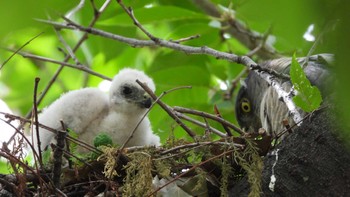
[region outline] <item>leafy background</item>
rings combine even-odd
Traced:
[[[75,54],[82,64],[89,66],[95,71],[112,78],[122,67],[133,67],[143,70],[152,77],[157,85],[157,94],[175,87],[191,85],[192,89],[179,90],[165,96],[163,101],[172,106],[182,106],[213,113],[213,105],[216,104],[225,119],[235,122],[234,103],[236,90],[231,100],[224,100],[223,84],[228,85],[244,67],[240,65],[204,55],[187,55],[181,52],[157,47],[134,48],[122,43],[91,35]],[[324,35],[316,47],[314,53],[335,53],[337,58],[335,70],[338,74],[339,84],[336,88],[345,117],[349,119],[350,106],[347,102],[350,98],[346,84],[350,83],[348,75],[347,56],[349,40],[349,19],[349,12],[345,9],[350,7],[349,2],[345,0],[297,0],[293,1],[283,0],[237,0],[233,1],[223,0],[211,0],[223,11],[228,10],[230,5],[234,12],[234,17],[256,32],[263,33],[270,31],[274,41],[273,45],[279,53],[290,57],[295,51],[298,57],[307,55],[314,42],[306,40],[303,36],[310,25],[314,24],[313,36]],[[168,40],[174,40],[198,34],[200,38],[185,42],[191,46],[208,46],[218,50],[243,55],[250,51],[232,36],[226,34],[222,37],[221,28],[217,24],[220,19],[209,16],[191,1],[143,0],[131,0],[124,3],[132,7],[137,18],[156,37]],[[24,47],[23,51],[63,61],[64,55],[58,48],[64,49],[52,27],[34,20],[38,18],[62,21],[60,17],[76,6],[80,1],[40,0],[16,1],[1,2],[0,15],[3,21],[0,30],[0,42],[2,48],[16,49],[41,32],[45,33]],[[34,77],[40,77],[39,92],[43,90],[57,69],[58,65],[23,58],[17,54],[0,70],[0,98],[5,101],[16,114],[24,116],[31,108],[33,97]],[[145,35],[135,27],[130,19],[114,0],[110,5],[94,27],[116,34],[139,39],[147,39]],[[101,79],[70,68],[65,68],[40,105],[41,109],[59,97],[63,92],[89,86],[95,87],[101,83]],[[177,137],[187,136],[160,107],[156,106],[151,112],[150,116],[155,132],[160,135],[163,141],[168,137],[173,129]],[[78,23],[87,26],[93,17],[93,11],[90,1],[86,1],[84,7],[74,15],[73,20]],[[70,30],[59,31],[72,48],[83,33]],[[0,48],[0,57],[1,63],[11,56],[12,52]],[[95,0],[98,8],[105,1]],[[254,55],[254,60],[261,61],[260,57]],[[199,128],[197,132],[204,132]]]

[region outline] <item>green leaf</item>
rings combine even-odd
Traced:
[[[173,6],[156,6],[151,8],[142,8],[134,10],[135,16],[143,25],[158,22],[163,22],[161,23],[172,21],[186,21],[192,19],[208,19],[208,17],[199,13]],[[124,13],[117,15],[105,20],[98,22],[99,25],[116,26],[135,26],[129,16]]]
[[[310,81],[307,78],[302,68],[296,59],[295,54],[293,55],[292,62],[290,71],[290,75],[292,83],[294,87],[297,91],[297,95],[293,98],[294,103],[303,110],[307,112],[310,112],[317,109],[321,105],[322,99],[321,93],[320,92],[317,87],[311,85]]]

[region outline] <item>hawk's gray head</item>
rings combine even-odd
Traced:
[[[259,128],[264,128],[270,134],[274,136],[285,129],[281,121],[287,119],[290,125],[294,124],[293,120],[290,116],[288,109],[282,99],[278,97],[276,91],[264,80],[254,72],[250,72],[247,78],[242,82],[242,86],[238,93],[235,107],[236,117],[238,122],[242,128],[249,132],[258,132]],[[310,56],[308,63],[304,68],[304,72],[312,84],[323,90],[324,96],[328,85],[329,87],[329,72],[325,67],[324,63],[320,58],[321,55]],[[279,73],[289,74],[289,70],[291,62],[291,58],[282,58],[263,63],[259,66],[274,70]],[[289,80],[283,80],[276,77],[274,78],[280,83],[286,92],[289,92],[292,86]],[[322,58],[332,59],[331,55],[322,54]],[[305,60],[305,58],[299,58],[298,61],[302,64]]]
[[[155,91],[155,86],[153,80],[146,75],[141,71],[133,69],[127,68],[120,71],[114,78],[111,85],[109,93],[110,95],[110,103],[113,108],[117,111],[126,113],[128,112],[133,113],[136,111],[143,111],[151,106],[152,100],[150,97],[142,88],[136,81],[137,79],[143,83],[146,83],[149,88],[153,91]]]

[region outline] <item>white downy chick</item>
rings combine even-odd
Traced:
[[[102,132],[106,133],[112,138],[113,143],[121,145],[127,140],[131,133],[135,128],[151,105],[152,101],[148,94],[137,84],[136,79],[148,85],[152,91],[155,91],[154,81],[142,72],[134,69],[127,68],[120,71],[113,79],[109,92],[109,97],[97,88],[87,88],[71,91],[63,95],[43,111],[39,116],[39,123],[55,129],[62,129],[60,121],[62,120],[66,127],[72,130],[78,134],[78,139],[92,145],[95,137]],[[146,116],[138,127],[130,141],[125,146],[160,145],[160,138],[152,132],[150,121]],[[55,134],[40,127],[39,132],[40,134],[41,150],[43,150],[53,141]],[[38,141],[34,133],[34,146],[37,147]]]

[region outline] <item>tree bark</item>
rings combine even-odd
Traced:
[[[343,128],[333,110],[327,110],[316,112],[309,118],[305,120],[303,124],[276,146],[274,150],[278,150],[278,159],[276,163],[276,155],[272,154],[273,149],[264,159],[264,165],[262,185],[263,192],[262,196],[346,196],[350,195],[350,150],[347,142],[341,141],[341,136],[350,130],[347,128]],[[246,177],[230,189],[229,196],[247,196],[249,192],[250,187]],[[269,187],[273,168],[276,180],[273,192]]]

